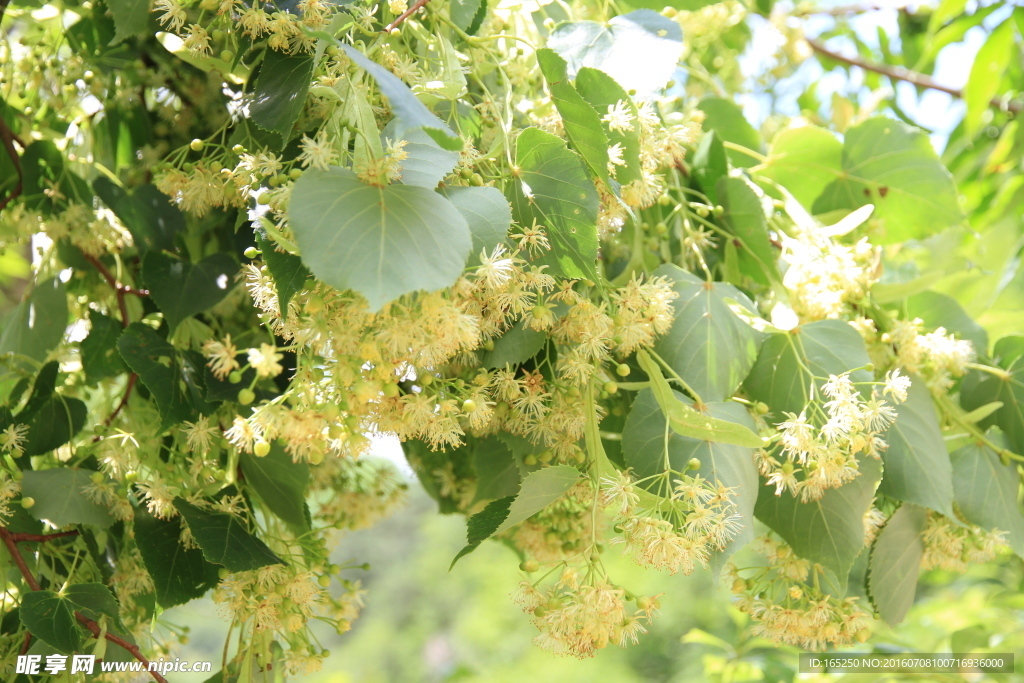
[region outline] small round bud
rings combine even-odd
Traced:
[[[244,146],[240,144],[235,144],[230,150],[235,154],[241,154],[246,151]]]
[[[135,483],[138,479],[138,473],[134,471],[128,471],[125,476],[125,480],[129,483]]]
[[[340,51],[336,45],[330,45],[326,50],[326,54],[332,57],[334,57],[338,55]]]
[[[193,139],[190,143],[190,148],[194,151],[198,152],[202,150],[204,146],[204,141],[200,139]]]
[[[865,371],[872,372],[874,371],[874,367],[873,363],[869,363],[864,366]]]
[[[22,497],[21,504],[24,509],[29,509],[33,507],[36,502],[34,498],[30,497]]]
[[[254,454],[258,457],[264,457],[268,455],[271,449],[270,444],[264,440],[260,440],[255,442],[253,449]]]
[[[652,604],[651,598],[647,596],[637,596],[636,601],[637,607],[642,610],[646,610],[650,608]]]
[[[238,392],[237,399],[239,404],[243,405],[248,405],[252,403],[255,399],[255,394],[253,390],[247,388],[243,388]]]
[[[621,377],[627,377],[631,371],[630,367],[627,364],[623,363],[616,366],[616,374]]]
[[[104,479],[103,473],[99,472],[94,472],[90,477],[91,481],[95,484],[100,484]]]
[[[293,168],[289,171],[288,175],[292,180],[296,180],[302,176],[303,172],[302,168]]]
[[[523,562],[519,565],[520,570],[529,573],[533,573],[539,570],[540,566],[538,561],[534,559],[530,559]]]
[[[477,403],[472,399],[466,399],[463,403],[462,407],[464,412],[468,413],[472,413],[476,411],[478,407]]]
[[[233,384],[236,384],[242,381],[242,373],[238,370],[234,370],[229,373],[228,377],[228,381]]]
[[[539,606],[533,610],[533,615],[538,618],[543,618],[549,611],[543,606]]]
[[[528,454],[530,455],[525,456],[523,461],[525,465],[529,466],[533,466],[537,465],[538,461],[537,457],[532,454]]]
[[[386,397],[393,398],[397,397],[400,393],[400,389],[398,385],[394,383],[388,383],[383,385],[383,392]]]
[[[417,378],[417,380],[421,386],[430,386],[433,382],[435,378],[432,374],[427,373]]]
[[[257,197],[256,202],[259,205],[268,205],[271,199],[268,193],[264,192]]]
[[[866,628],[862,628],[855,633],[855,638],[858,642],[863,643],[867,641],[870,637],[871,633],[870,629]]]
[[[234,57],[234,53],[230,50],[225,49],[220,53],[220,57],[222,61],[229,63],[233,61]]]
[[[223,30],[220,29],[216,29],[211,32],[211,36],[213,40],[219,42],[224,40],[225,34]]]
[[[322,311],[325,303],[323,297],[318,294],[311,294],[308,298],[305,304],[304,309],[307,314],[316,315]]]
[[[229,569],[222,567],[218,569],[218,577],[222,580],[227,579],[230,574]]]
[[[769,410],[768,406],[762,402],[756,402],[754,405],[754,409],[757,414],[762,415],[766,414]]]
[[[251,246],[246,248],[243,252],[246,258],[253,259],[257,258],[261,253],[255,246]]]
[[[612,381],[608,381],[603,386],[603,390],[609,394],[613,394],[617,393],[618,389],[618,384]]]
[[[320,586],[324,588],[330,587],[331,581],[331,577],[328,575],[322,575],[318,577],[317,581]]]
[[[745,591],[747,588],[747,581],[741,578],[737,578],[732,585],[732,591],[735,593],[739,593]]]
[[[688,469],[693,470],[698,470],[701,466],[701,462],[698,458],[694,457],[689,460],[687,465]]]

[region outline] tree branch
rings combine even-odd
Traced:
[[[51,534],[40,534],[18,533],[8,532],[8,534],[15,543],[20,542],[45,542],[59,538],[79,535],[78,530],[73,530]]]
[[[36,536],[29,534],[16,534],[0,526],[0,534],[9,553],[14,560],[26,582],[33,591],[41,591],[41,586],[29,569],[17,546],[17,537]],[[104,636],[106,640],[115,644],[130,652],[159,683],[167,683],[166,679],[157,671],[149,671],[150,663],[137,646],[107,631]],[[77,620],[96,638],[100,638],[101,630],[98,623],[76,611],[74,614]],[[45,539],[66,535],[77,532],[66,533],[41,536]],[[22,538],[22,540],[34,540],[30,539]]]
[[[94,256],[83,252],[84,258],[97,269],[110,286],[115,290],[119,311],[121,315],[123,327],[127,327],[129,323],[126,304],[124,298],[126,294],[131,294],[135,296],[142,297],[149,295],[149,291],[142,289],[136,289],[118,282],[116,279],[101,261]]]
[[[428,3],[430,0],[418,0],[399,16],[384,29],[384,32],[389,32],[395,28],[403,22],[410,16]]]
[[[821,41],[811,38],[805,38],[808,45],[817,53],[835,61],[883,75],[891,79],[907,82],[919,87],[940,91],[962,100],[964,95],[962,90],[937,83],[930,76],[909,70],[902,67],[884,65],[866,61],[858,57],[848,57],[829,49]],[[1021,111],[1024,106],[1018,102],[1005,102],[998,98],[993,98],[990,102],[990,106],[1002,110],[1016,113]]]

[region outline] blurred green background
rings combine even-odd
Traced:
[[[342,536],[332,561],[370,562],[371,570],[345,570],[342,578],[361,579],[368,590],[366,608],[349,633],[340,636],[327,626],[318,631],[322,645],[333,652],[321,672],[300,678],[307,683],[484,682],[526,681],[572,683],[576,681],[734,683],[745,681],[980,681],[1024,681],[1024,576],[1020,560],[1006,555],[1001,562],[973,569],[966,577],[936,571],[923,575],[916,606],[895,632],[878,623],[875,638],[857,650],[940,652],[976,650],[1017,653],[1017,674],[974,678],[931,674],[897,677],[864,675],[796,675],[797,651],[750,638],[744,630],[745,617],[732,608],[727,586],[715,587],[707,570],[686,577],[641,570],[613,549],[607,552],[611,577],[637,594],[661,594],[662,613],[638,644],[625,649],[611,647],[584,661],[552,655],[531,644],[536,631],[509,597],[521,577],[515,553],[497,542],[487,542],[448,573],[449,562],[465,543],[465,518],[436,515],[436,506],[413,481],[407,505],[376,527]],[[199,600],[163,613],[162,622],[191,626],[190,639],[175,655],[190,660],[212,660],[218,670],[228,626],[210,600]],[[207,676],[177,674],[174,681],[201,683]]]

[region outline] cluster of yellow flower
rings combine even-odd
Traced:
[[[939,513],[929,511],[926,528],[922,536],[925,546],[922,562],[922,570],[937,568],[962,573],[966,572],[970,564],[981,564],[989,561],[1007,547],[1005,539],[1007,532],[996,529],[990,532],[973,525],[959,525]]]
[[[756,570],[750,578],[742,578],[734,566],[729,565],[726,570],[731,579],[736,606],[755,620],[754,633],[779,643],[792,644],[815,652],[831,647],[846,647],[856,642],[864,642],[870,635],[871,614],[859,606],[857,597],[838,598],[821,590],[819,579],[822,569],[799,557],[784,542],[765,536],[756,540],[752,547],[767,559],[767,566]],[[813,581],[809,581],[812,571],[816,573]]]

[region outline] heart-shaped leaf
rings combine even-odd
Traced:
[[[209,309],[223,299],[231,289],[234,275],[238,269],[237,265],[229,255],[223,252],[214,254],[196,263],[189,263],[158,252],[148,252],[142,260],[142,277],[152,297],[164,314],[172,332],[183,319]]]

